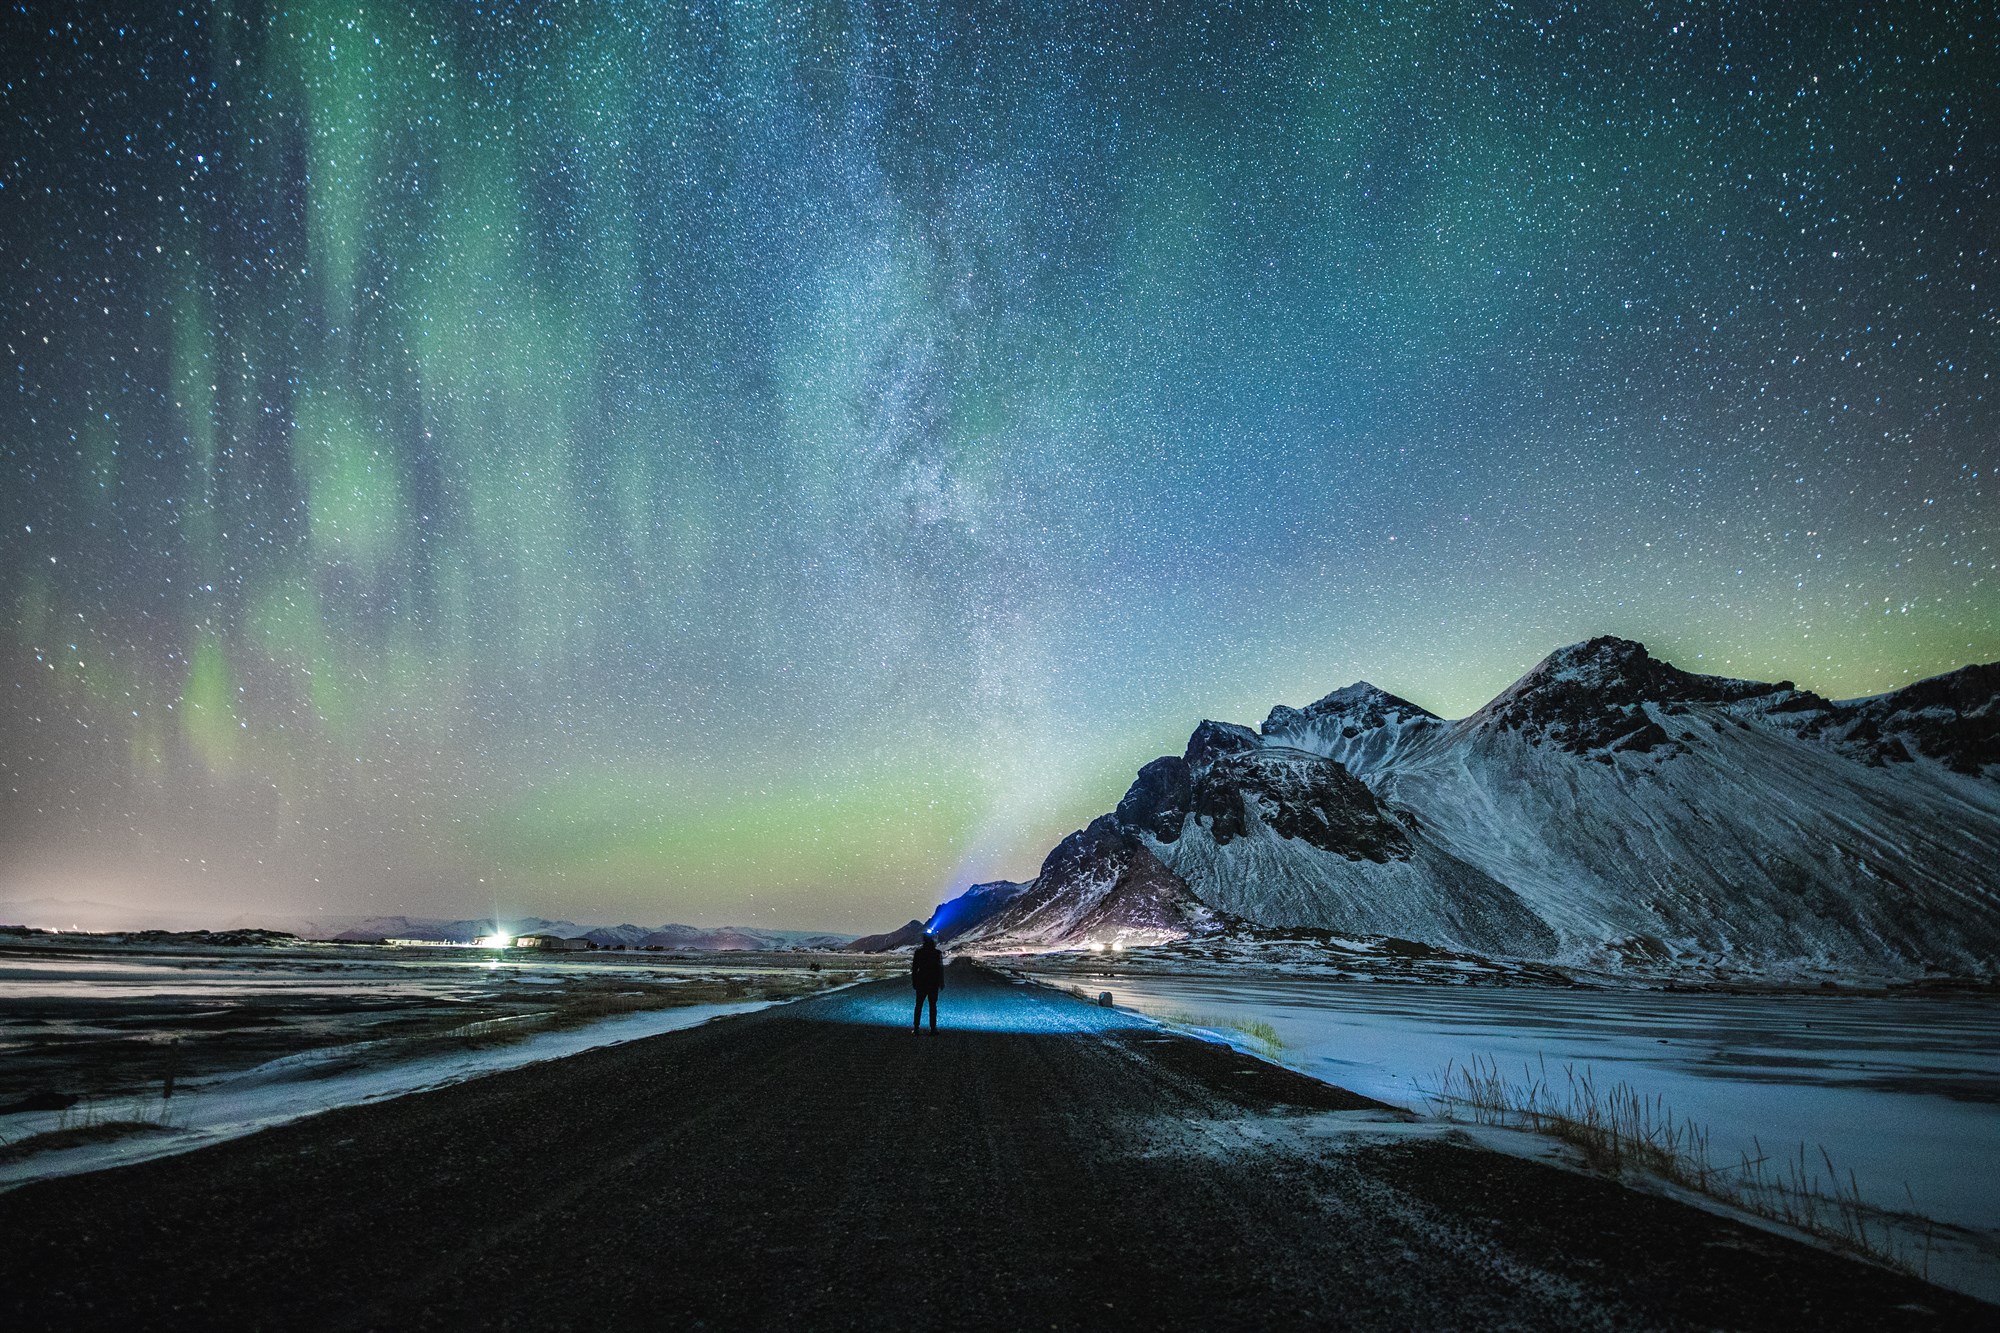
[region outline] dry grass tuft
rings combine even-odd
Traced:
[[[1823,1146],[1815,1163],[1802,1143],[1796,1155],[1775,1163],[1753,1137],[1756,1152],[1728,1165],[1713,1160],[1708,1128],[1672,1114],[1661,1096],[1646,1096],[1624,1082],[1600,1087],[1591,1072],[1566,1065],[1560,1087],[1550,1078],[1545,1064],[1514,1082],[1501,1074],[1496,1062],[1475,1058],[1469,1065],[1448,1064],[1428,1096],[1443,1118],[1529,1130],[1554,1137],[1576,1148],[1588,1167],[1614,1177],[1634,1171],[1669,1181],[1744,1211],[1789,1225],[1842,1250],[1927,1280],[1936,1224],[1918,1213],[1913,1196],[1908,1212],[1886,1210],[1863,1200],[1851,1169],[1844,1182]]]
[[[1260,1056],[1275,1061],[1283,1061],[1286,1049],[1285,1043],[1272,1025],[1260,1019],[1248,1018],[1230,1018],[1181,1012],[1158,1015],[1159,1020],[1173,1027],[1239,1033]]]
[[[52,1128],[11,1140],[0,1139],[0,1163],[20,1160],[76,1146],[147,1133],[169,1132],[186,1127],[185,1115],[176,1116],[173,1104],[165,1099],[138,1098],[124,1104],[116,1110],[85,1100],[60,1112]]]
[[[85,1144],[111,1140],[137,1134],[165,1132],[172,1127],[151,1120],[107,1119],[88,1124],[55,1129],[26,1136],[0,1146],[0,1163],[20,1160]]]

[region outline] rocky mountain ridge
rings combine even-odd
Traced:
[[[1628,640],[1601,637],[1556,651],[1474,714],[1454,722],[1362,681],[1301,708],[1275,707],[1259,729],[1206,720],[1182,753],[1145,764],[1115,810],[1060,844],[1028,886],[971,925],[955,922],[952,902],[933,915],[948,940],[988,950],[1158,943],[1215,932],[1233,922],[1401,937],[1481,955],[1591,966],[1768,974],[1808,970],[1993,976],[2000,947],[2000,666],[1970,666],[1887,694],[1836,703],[1786,682],[1766,683],[1686,672]]]

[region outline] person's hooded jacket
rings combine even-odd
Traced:
[[[911,976],[914,990],[920,994],[941,990],[943,978],[943,956],[934,939],[927,937],[913,953],[911,967]]]

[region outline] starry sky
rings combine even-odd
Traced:
[[[353,3],[10,8],[0,22],[0,325],[11,379],[0,430],[0,894],[229,913],[496,913],[862,930],[896,925],[974,878],[1020,877],[1205,715],[1250,722],[1359,678],[1461,716],[1560,644],[1616,632],[1688,667],[1864,695],[2000,653],[1996,265],[1996,17],[1984,4],[1634,4]]]

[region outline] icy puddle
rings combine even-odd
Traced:
[[[623,954],[567,956],[351,946],[292,948],[76,951],[29,947],[0,951],[0,1187],[177,1152],[339,1106],[381,1100],[579,1051],[671,1031],[822,990],[856,975],[785,956],[669,957]]]
[[[1565,1087],[1565,1065],[1590,1074],[1600,1089],[1623,1081],[1648,1097],[1659,1095],[1672,1115],[1708,1126],[1712,1159],[1731,1164],[1742,1154],[1795,1155],[1803,1143],[1815,1168],[1822,1146],[1844,1179],[1849,1171],[1864,1200],[1892,1210],[1908,1209],[2000,1239],[2000,1001],[1983,997],[1740,996],[1509,988],[1444,988],[1282,980],[1114,977],[1071,982],[1076,989],[1110,989],[1119,1004],[1186,1023],[1248,1026],[1251,1050],[1275,1034],[1277,1059],[1354,1091],[1424,1111],[1448,1063],[1491,1062],[1512,1082],[1540,1079]]]

